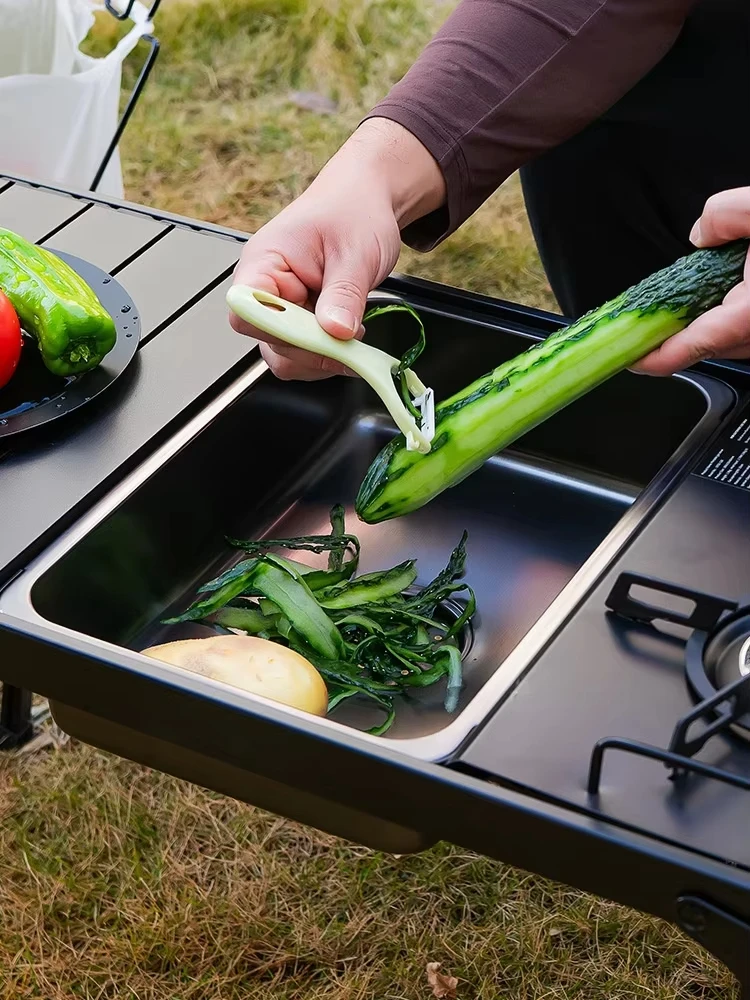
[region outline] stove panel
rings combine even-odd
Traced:
[[[727,425],[723,432],[702,458],[696,467],[693,474],[722,485],[750,492],[750,411],[746,410],[736,415]]]
[[[629,622],[607,611],[605,603],[620,573],[626,570],[739,602],[750,593],[750,492],[697,472],[707,464],[704,457],[606,575],[460,757],[460,765],[585,811],[598,814],[750,870],[750,792],[697,774],[672,780],[663,762],[638,757],[615,748],[605,751],[599,795],[588,794],[587,779],[594,744],[609,737],[633,740],[667,749],[677,721],[696,705],[685,676],[685,645],[691,630],[675,624]],[[750,746],[738,737],[719,734],[710,739],[695,759],[750,780]],[[730,425],[730,433],[745,419],[741,416]]]

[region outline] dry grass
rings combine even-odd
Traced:
[[[459,1000],[559,997],[672,999],[677,996],[720,998],[729,978],[711,963],[703,963],[676,932],[639,915],[444,845],[418,857],[395,859],[358,848],[85,747],[73,747],[9,764],[1,771],[0,907],[3,917],[0,950],[2,1000],[69,1000],[73,997],[158,1000],[428,1000],[425,964],[435,959],[460,979]]]
[[[431,0],[227,0],[186,4],[168,0],[158,28],[165,45],[154,84],[144,93],[143,103],[123,143],[126,186],[131,197],[170,210],[253,232],[308,185],[321,166],[356,125],[362,115],[401,76],[454,3]],[[554,305],[532,241],[517,178],[512,179],[448,242],[428,257],[405,251],[400,270],[540,306]],[[296,106],[290,96],[297,91],[313,91],[337,102],[335,114],[317,114]]]
[[[588,1000],[718,998],[732,989],[728,975],[670,928],[657,921],[444,845],[416,858],[393,859],[347,844],[142,768],[75,744],[30,758],[10,759],[0,766],[0,1000],[421,1000],[429,1000],[425,963],[436,960],[459,979],[458,1000],[533,1000],[580,997]],[[298,193],[371,102],[403,71],[447,8],[422,0],[234,0],[184,4],[166,0],[159,25],[164,59],[123,144],[127,189],[132,200],[252,230]],[[455,239],[430,258],[407,256],[404,267],[424,275],[533,303],[550,301],[528,230],[517,184],[510,182]],[[316,90],[336,99],[340,110],[329,117],[299,110],[287,99],[291,90]],[[103,22],[96,45],[106,45],[110,28]]]

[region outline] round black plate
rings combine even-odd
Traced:
[[[136,306],[126,291],[116,280],[94,265],[66,253],[54,251],[65,261],[90,285],[114,320],[117,334],[116,345],[96,369],[76,376],[61,377],[51,374],[44,365],[33,338],[25,336],[20,362],[10,382],[0,390],[0,438],[12,435],[35,428],[68,414],[94,399],[113,384],[135,357],[140,338],[140,323]]]

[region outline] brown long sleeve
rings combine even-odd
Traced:
[[[548,149],[563,142],[602,115],[655,66],[670,49],[696,0],[463,0],[406,75],[368,116],[392,119],[414,134],[438,161],[447,185],[447,206],[407,228],[404,240],[417,249],[428,250],[458,228],[514,171]]]

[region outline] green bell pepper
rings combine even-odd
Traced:
[[[46,368],[55,375],[64,376],[74,375],[96,368],[115,345],[117,335],[114,321],[89,285],[62,259],[45,248],[34,245],[16,234],[0,227],[0,287],[16,310],[23,328],[36,341]]]

